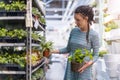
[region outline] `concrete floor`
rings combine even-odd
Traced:
[[[63,57],[65,56],[59,55],[52,55],[52,60],[51,58],[52,64],[48,65],[50,66],[50,69],[47,70],[46,76],[46,80],[63,80],[66,66],[66,58]]]

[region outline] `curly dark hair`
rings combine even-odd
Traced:
[[[87,42],[89,42],[89,28],[90,30],[89,26],[93,23],[91,22],[94,22],[94,17],[93,19],[94,15],[93,11],[92,7],[91,7],[88,5],[82,5],[76,8],[74,13],[79,13],[83,15],[85,18],[87,15],[88,19],[88,29],[86,37]]]

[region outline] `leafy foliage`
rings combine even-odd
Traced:
[[[8,30],[4,28],[0,28],[0,37],[11,37],[11,38],[15,37],[21,39],[26,37],[27,36],[27,32],[25,30],[21,29]],[[31,34],[34,41],[35,40],[41,40],[42,36],[35,32],[31,32],[33,33]]]
[[[5,3],[1,1],[0,4],[0,10],[3,9],[4,9],[5,5]]]
[[[101,50],[103,51],[99,51],[99,57],[103,57],[105,53],[106,55],[107,53],[107,51],[105,50]]]
[[[14,1],[10,4],[5,4],[4,2],[0,2],[1,6],[0,5],[0,9],[5,9],[7,11],[11,11],[9,10],[16,11],[17,10],[22,11],[26,9],[26,7],[24,1]]]
[[[42,52],[46,50],[47,49],[51,50],[53,47],[53,42],[49,41],[44,41],[46,42],[41,42],[40,45],[42,48]]]
[[[85,58],[89,57],[87,58],[92,59],[93,59],[92,53],[91,53],[86,49],[76,49],[73,55],[69,56],[68,59],[71,63],[73,61],[79,63],[80,63],[84,62]],[[86,53],[83,53],[84,52]]]
[[[106,26],[105,31],[106,32],[110,31],[110,30],[118,28],[118,25],[113,21],[110,22],[105,25]]]

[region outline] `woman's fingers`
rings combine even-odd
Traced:
[[[77,71],[81,73],[85,70],[81,68]]]

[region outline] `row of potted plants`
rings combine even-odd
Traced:
[[[8,38],[13,39],[11,38],[25,39],[25,38],[27,34],[25,30],[20,29],[8,30],[4,28],[0,28],[0,35],[1,39]],[[45,54],[42,54],[47,57],[48,57],[50,53],[49,54],[50,51],[53,47],[53,42],[51,41],[46,41],[44,36],[38,35],[38,34],[34,32],[32,33],[32,37],[35,41],[36,40],[40,41],[41,51],[41,52]]]
[[[16,49],[18,47],[14,48],[16,47],[13,48],[9,47],[5,48],[0,49],[1,53],[0,51],[0,65],[4,65],[3,66],[5,65],[13,67],[15,65],[20,65],[15,67],[17,67],[24,68],[26,63],[26,59],[27,57],[25,49],[20,50]],[[32,66],[33,67],[34,67],[39,63],[43,56],[41,52],[39,50],[33,49],[32,50],[31,58]]]
[[[21,29],[8,30],[4,28],[0,28],[0,36],[1,38],[5,37],[14,38],[22,39],[26,37],[27,33],[25,30]],[[39,34],[35,32],[32,32],[32,38],[35,40],[37,40],[41,39],[42,36],[41,35],[37,35]]]
[[[0,12],[3,17],[4,15],[11,16],[13,15],[16,16],[21,14],[22,15],[25,14],[26,11],[26,6],[24,1],[13,1],[11,4],[6,4],[6,3],[4,3],[3,1],[0,2]],[[42,17],[42,15],[40,13],[37,8],[34,7],[32,7],[32,13],[36,16],[38,16],[36,17],[41,23],[45,24],[46,23],[44,17]],[[20,14],[17,13],[20,13]],[[7,12],[7,14],[6,13]],[[4,13],[4,14],[3,13]],[[16,13],[16,14],[15,13]],[[2,14],[3,14],[3,15]]]
[[[5,3],[1,1],[0,4],[0,16],[24,16],[26,12],[26,6],[24,2],[25,1],[13,1],[12,3],[8,4]]]
[[[26,6],[24,1],[14,1],[10,4],[7,4],[1,1],[0,4],[0,10],[3,11],[25,11],[26,10]]]

